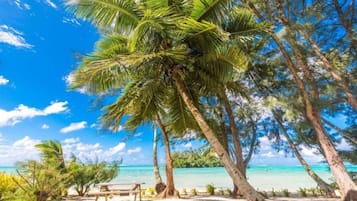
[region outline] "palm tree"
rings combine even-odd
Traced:
[[[228,173],[239,187],[248,200],[264,200],[263,196],[257,193],[236,167],[208,124],[200,105],[201,92],[210,90],[215,83],[209,83],[215,80],[219,80],[242,64],[242,59],[236,57],[238,50],[228,45],[231,38],[235,35],[223,30],[220,26],[233,6],[233,1],[227,0],[216,1],[212,0],[201,1],[159,0],[138,1],[128,0],[81,0],[77,1],[68,1],[70,7],[78,16],[89,20],[109,35],[99,41],[95,52],[84,58],[82,66],[74,72],[75,80],[72,87],[84,87],[93,94],[106,93],[114,89],[122,89],[120,96],[113,104],[105,108],[105,112],[101,119],[107,126],[119,127],[122,117],[126,114],[130,115],[129,120],[125,122],[128,129],[133,128],[140,122],[151,121],[156,114],[166,114],[164,103],[170,90],[176,91],[184,105],[183,109],[190,111],[197,124],[225,166]],[[195,80],[195,76],[202,79]]]
[[[52,165],[62,172],[66,170],[63,151],[62,146],[60,143],[52,140],[47,140],[49,141],[44,141],[39,144],[38,143],[35,147],[39,149],[41,152],[42,157],[45,163]]]

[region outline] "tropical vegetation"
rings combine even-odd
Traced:
[[[87,93],[103,97],[115,94],[118,98],[105,107],[100,119],[104,127],[119,129],[122,124],[130,132],[142,125],[150,122],[158,126],[165,146],[166,172],[166,187],[163,196],[176,196],[172,171],[174,161],[170,152],[170,142],[174,139],[181,139],[188,135],[207,141],[231,177],[236,187],[233,194],[243,194],[247,200],[265,200],[248,182],[245,174],[247,165],[255,152],[259,151],[259,138],[264,136],[271,140],[273,148],[294,153],[309,174],[326,193],[332,194],[334,189],[315,174],[301,155],[299,146],[308,146],[319,151],[328,164],[344,199],[357,200],[357,187],[346,170],[341,158],[355,162],[355,149],[350,152],[338,152],[335,144],[344,140],[356,147],[355,131],[357,114],[356,59],[357,51],[355,1],[340,1],[336,0],[320,1],[244,0],[239,1],[227,0],[87,0],[67,1],[68,9],[79,17],[89,21],[99,28],[102,34],[93,52],[83,58],[79,68],[73,72],[72,89],[84,89]],[[347,129],[340,128],[329,120],[343,116]],[[157,184],[161,181],[157,175]]]
[[[0,186],[5,191],[2,191],[2,197],[8,196],[8,200],[26,200],[31,201],[35,200],[39,201],[56,200],[62,200],[62,197],[67,195],[69,188],[73,187],[79,195],[83,196],[90,188],[99,183],[109,181],[117,175],[118,169],[118,161],[111,164],[104,162],[90,162],[84,163],[79,161],[74,155],[70,161],[65,161],[61,144],[55,141],[50,140],[48,141],[44,141],[36,146],[41,152],[41,161],[37,161],[31,160],[18,163],[16,171],[18,176],[9,175],[7,176],[3,174],[0,177],[3,181]],[[4,197],[0,200],[6,200]]]
[[[223,166],[219,159],[215,154],[213,151],[213,153],[208,150],[204,151],[198,150],[185,150],[187,151],[178,152],[180,151],[173,152],[172,156],[173,162],[173,166],[176,168],[194,168],[213,167],[221,167]]]

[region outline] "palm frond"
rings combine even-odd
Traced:
[[[177,24],[180,29],[178,33],[182,40],[186,40],[189,44],[190,48],[198,49],[201,51],[207,51],[217,47],[221,45],[228,40],[228,34],[221,29],[216,25],[207,21],[199,22],[192,18],[184,18]]]
[[[178,16],[174,14],[173,10],[168,7],[164,8],[160,8],[153,10],[149,9],[145,10],[144,15],[135,28],[131,34],[130,37],[129,45],[131,52],[135,51],[148,52],[157,51],[163,48],[162,45],[165,41],[163,41],[168,35],[167,31],[175,29],[175,25],[178,20]]]
[[[193,0],[193,7],[191,15],[192,18],[198,21],[209,21],[216,24],[222,24],[222,22],[226,20],[225,19],[227,15],[230,11],[232,7],[234,1],[232,0]]]
[[[79,0],[74,2],[73,0],[66,0],[67,2],[68,9],[76,14],[80,18],[91,21],[92,23],[101,28],[109,29],[121,33],[124,31],[130,31],[140,20],[142,13],[138,7],[134,0]]]

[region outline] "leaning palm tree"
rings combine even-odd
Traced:
[[[214,80],[223,82],[226,74],[231,72],[242,64],[241,59],[237,56],[237,47],[229,46],[230,40],[236,36],[224,30],[220,27],[233,5],[233,0],[202,0],[198,1],[162,0],[135,1],[131,0],[79,0],[77,1],[68,1],[70,8],[80,17],[89,20],[103,30],[107,35],[98,42],[97,50],[83,59],[81,67],[74,72],[74,78],[73,87],[84,87],[90,92],[95,94],[106,93],[115,89],[122,89],[120,96],[113,104],[105,108],[105,112],[101,119],[108,126],[118,128],[124,115],[129,113],[131,120],[127,120],[127,126],[136,125],[137,119],[135,115],[143,114],[140,122],[151,121],[147,118],[166,112],[163,105],[168,100],[167,91],[176,91],[185,108],[189,111],[204,135],[220,158],[230,176],[248,200],[264,200],[263,196],[256,192],[233,162],[217,138],[215,132],[208,124],[200,103],[201,92],[207,92],[216,83],[209,83]],[[138,107],[135,103],[141,103]],[[129,108],[135,108],[134,112]],[[202,79],[194,79],[198,77]]]

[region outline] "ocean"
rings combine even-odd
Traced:
[[[247,175],[249,183],[257,189],[261,191],[270,191],[273,189],[277,191],[287,189],[291,192],[295,192],[299,190],[299,188],[311,188],[317,186],[315,182],[310,178],[302,166],[250,166],[247,170]],[[185,188],[188,192],[194,188],[200,191],[205,191],[206,184],[213,184],[218,190],[222,189],[225,190],[233,187],[231,180],[224,168],[174,168],[174,177],[175,187],[180,191]],[[154,185],[153,166],[121,166],[119,170],[118,175],[112,182],[144,182],[143,188],[153,187]],[[320,165],[318,166],[312,166],[312,169],[324,180],[329,183],[333,182],[333,178],[327,165]],[[0,167],[0,172],[3,171],[10,173],[15,171],[15,167]],[[350,171],[357,171],[357,166],[352,166],[350,165],[345,167]],[[160,167],[160,170],[163,181],[165,181],[164,167]]]

